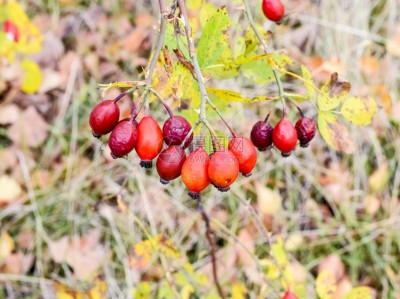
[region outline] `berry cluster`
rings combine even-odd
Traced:
[[[253,127],[251,133],[251,140],[258,149],[260,151],[264,151],[274,146],[279,150],[280,150],[283,157],[288,157],[295,148],[298,139],[301,147],[306,148],[314,137],[316,132],[316,124],[312,119],[305,117],[301,111],[299,110],[301,114],[301,118],[296,122],[295,127],[287,118],[284,111],[282,118],[273,129],[272,125],[268,122],[269,114],[264,121],[257,122]]]
[[[6,20],[3,24],[3,29],[6,34],[7,39],[14,42],[18,42],[19,38],[19,30],[17,26],[11,21],[10,20]]]
[[[274,22],[279,23],[281,22],[284,16],[285,10],[284,11],[284,6],[280,0],[263,0],[262,3],[262,9],[265,16],[265,17]]]
[[[89,122],[94,136],[98,138],[111,132],[108,143],[110,148],[112,157],[117,158],[125,156],[135,149],[141,160],[140,165],[145,168],[151,168],[153,159],[157,157],[156,166],[162,184],[166,184],[182,175],[182,179],[189,191],[189,195],[195,199],[210,183],[222,192],[228,191],[231,184],[237,179],[239,172],[246,176],[250,176],[257,160],[257,155],[254,145],[247,137],[239,137],[231,130],[233,137],[230,141],[227,150],[223,147],[214,134],[213,141],[214,152],[209,156],[204,149],[202,143],[187,156],[185,151],[193,142],[193,131],[191,126],[185,118],[173,115],[168,106],[164,104],[169,114],[169,118],[165,121],[162,130],[153,118],[146,114],[139,122],[135,121],[139,110],[134,110],[130,118],[119,120],[120,112],[117,102],[126,94],[122,94],[114,100],[105,100],[95,106],[90,115]],[[164,142],[168,147],[162,151]]]

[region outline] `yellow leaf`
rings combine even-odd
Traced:
[[[244,285],[240,284],[234,284],[232,288],[232,299],[244,299],[246,298],[245,294],[246,295],[248,291],[246,287]]]
[[[72,290],[67,286],[63,284],[59,283],[55,283],[56,294],[56,298],[59,299],[84,299],[85,297],[84,295],[76,291]]]
[[[105,281],[100,279],[96,279],[93,287],[88,293],[88,297],[91,299],[105,299],[107,298],[106,293],[107,295],[107,285]]]
[[[332,110],[336,108],[345,100],[347,95],[351,88],[350,83],[345,81],[339,81],[338,74],[334,73],[331,77],[329,81],[321,88],[321,91],[318,97],[318,105],[319,111],[327,111]]]
[[[376,102],[373,98],[369,98],[365,99],[358,97],[351,97],[345,101],[341,109],[341,112],[344,117],[352,123],[356,125],[360,125],[364,126],[370,124],[377,111],[377,106]]]
[[[368,287],[355,287],[357,288],[353,288],[344,298],[345,299],[373,299],[371,291],[372,290]]]
[[[146,268],[149,264],[151,260],[153,251],[153,247],[150,241],[146,240],[138,243],[133,246],[131,250],[130,255],[129,262],[131,267],[133,267],[138,270],[142,270]]]
[[[275,258],[277,262],[280,266],[284,266],[288,264],[288,261],[286,253],[284,248],[284,244],[283,239],[281,235],[280,234],[277,238],[277,242],[272,245],[271,249],[271,253]]]
[[[318,128],[321,135],[327,144],[334,149],[348,154],[354,153],[356,149],[355,144],[350,135],[347,128],[343,124],[339,123],[337,118],[335,114],[330,112],[323,111],[318,113]]]
[[[221,99],[224,100],[232,102],[252,103],[265,101],[272,100],[273,98],[266,96],[259,96],[252,98],[243,97],[240,93],[229,90],[218,89],[214,88],[207,88],[207,93],[212,94]]]
[[[20,186],[17,181],[10,177],[6,175],[4,175],[0,177],[0,203],[4,203],[6,204],[16,199],[21,195],[22,191],[21,187]]]
[[[7,232],[3,232],[0,236],[0,263],[2,263],[5,258],[6,258],[11,254],[15,247],[15,245],[14,241],[11,237]]]
[[[336,281],[334,274],[330,271],[329,270],[325,270],[320,273],[319,274],[316,280],[316,291],[320,299],[334,299],[333,296],[337,288]]]
[[[164,236],[163,235],[159,235],[154,238],[155,245],[157,249],[158,250],[167,256],[167,257],[178,258],[181,256],[179,251],[178,250],[171,241]]]
[[[301,68],[304,81],[304,84],[306,88],[309,99],[312,100],[314,99],[316,91],[312,75],[308,68],[306,66],[302,65],[301,64]]]
[[[42,82],[42,74],[39,67],[36,62],[33,61],[28,59],[24,59],[21,63],[21,66],[24,73],[24,79],[22,85],[22,90],[26,93],[27,93],[31,94],[36,92],[40,86]]]
[[[192,285],[188,284],[187,284],[185,285],[184,285],[181,291],[181,298],[184,299],[190,299],[192,294],[196,291],[195,290]]]

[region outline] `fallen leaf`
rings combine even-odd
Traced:
[[[396,57],[400,57],[400,27],[398,27],[394,36],[390,37],[387,41],[386,47],[387,45],[387,50],[391,55]]]
[[[22,253],[23,252],[20,252],[12,254],[5,258],[3,267],[2,268],[2,272],[5,273],[18,275],[23,273],[23,261],[24,257]]]
[[[365,55],[360,58],[360,67],[361,71],[365,73],[367,75],[372,75],[376,73],[378,71],[379,67],[379,62],[377,58],[373,56]]]
[[[328,271],[334,275],[336,282],[337,282],[344,276],[345,272],[345,267],[339,255],[335,254],[331,254],[322,259],[318,267],[318,273],[321,273],[325,271]]]
[[[368,181],[369,189],[370,187],[371,192],[377,193],[383,190],[383,189],[386,185],[389,178],[389,173],[388,164],[389,163],[385,162],[379,166],[377,170],[376,170],[369,176]]]
[[[14,241],[11,237],[7,232],[3,232],[0,236],[0,263],[2,263],[6,258],[10,256],[15,247],[15,245]]]
[[[22,190],[20,186],[16,180],[6,175],[4,175],[0,177],[0,204],[8,204],[14,200],[18,199],[18,197],[22,194]]]
[[[279,193],[266,187],[257,181],[255,185],[256,186],[257,202],[258,210],[264,215],[274,215],[280,211],[282,207],[282,198]]]
[[[19,248],[28,250],[32,250],[35,244],[35,237],[34,233],[30,227],[24,227],[20,232],[18,235],[17,239],[17,243]]]
[[[18,121],[20,116],[20,112],[19,108],[15,105],[13,104],[8,104],[10,105],[6,105],[0,106],[0,125],[8,125],[13,124]]]
[[[353,286],[348,276],[344,276],[338,283],[337,285],[337,289],[334,295],[334,298],[341,299],[343,299],[345,295],[349,293],[352,290]]]
[[[379,210],[381,206],[381,202],[378,197],[371,195],[369,195],[364,198],[364,202],[365,210],[369,215],[374,216]]]
[[[14,124],[9,128],[8,133],[11,140],[16,144],[20,146],[26,145],[30,147],[35,147],[43,143],[47,139],[49,126],[40,114],[36,110],[34,107],[30,106],[26,110],[22,112],[19,121]]]
[[[316,289],[317,293],[320,298],[321,299],[335,299],[333,296],[336,291],[337,287],[337,286],[334,274],[328,270],[323,270],[325,271],[320,272],[316,280]]]

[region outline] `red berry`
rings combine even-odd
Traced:
[[[140,165],[145,168],[152,168],[152,160],[159,154],[162,149],[163,141],[163,137],[162,132],[157,122],[153,118],[149,116],[144,116],[137,126],[138,132],[138,138],[136,147],[136,151],[138,155],[141,159]]]
[[[272,146],[273,141],[272,138],[273,128],[268,122],[264,121],[258,121],[253,127],[251,133],[251,141],[253,142],[254,146],[258,148],[259,151],[264,151],[268,149]]]
[[[168,184],[168,182],[177,178],[181,175],[182,166],[186,159],[186,155],[184,149],[179,146],[171,146],[161,152],[157,160],[156,165],[157,171],[160,177],[160,181],[164,184]]]
[[[210,162],[210,158],[203,148],[199,147],[192,152],[187,158],[182,167],[182,171],[181,173],[183,181],[189,191],[190,196],[195,199],[199,197],[199,193],[205,189],[210,183],[210,180],[208,174],[208,170]]]
[[[110,135],[109,142],[109,146],[111,150],[111,154],[113,158],[123,157],[129,153],[134,149],[137,142],[138,136],[137,127],[137,123],[133,122],[129,119],[125,119],[120,121],[112,131]]]
[[[191,126],[189,122],[184,118],[180,116],[172,116],[164,123],[163,130],[164,140],[167,145],[180,145],[184,140],[187,135],[191,130]],[[192,133],[185,144],[185,148],[189,146],[193,139],[193,135]]]
[[[284,7],[281,1],[279,0],[263,0],[262,3],[262,9],[265,16],[270,20],[276,22],[280,22],[281,20],[284,16]]]
[[[11,41],[17,42],[19,39],[19,30],[17,26],[12,22],[10,20],[6,20],[3,25],[4,32],[6,33],[7,38]]]
[[[120,111],[118,105],[112,100],[105,100],[95,106],[92,111],[90,115],[89,122],[93,132],[93,135],[96,137],[107,134],[112,131],[117,124],[119,120],[120,115]]]
[[[295,147],[297,142],[297,134],[296,130],[291,122],[284,116],[278,123],[275,127],[273,131],[273,142],[276,147],[282,152],[282,156],[286,157],[290,156],[291,152]]]
[[[220,191],[225,192],[229,190],[229,186],[237,179],[239,172],[239,164],[237,159],[233,153],[229,150],[225,150],[221,151],[217,151],[212,155],[208,170],[208,175],[211,181]]]
[[[289,290],[290,291],[288,291],[285,293],[283,298],[281,299],[298,299],[298,297],[293,293]]]
[[[300,141],[300,146],[306,148],[314,137],[316,132],[316,126],[315,122],[311,119],[306,117],[303,117],[297,121],[295,125],[295,128],[297,132],[299,141]]]
[[[247,177],[251,175],[251,173],[255,166],[257,161],[257,155],[255,147],[249,139],[245,137],[235,137],[229,142],[228,148],[236,157],[238,161],[239,165],[239,170],[243,175]]]

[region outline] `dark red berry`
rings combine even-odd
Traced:
[[[137,126],[138,132],[138,138],[136,147],[136,151],[138,155],[141,159],[140,165],[145,168],[152,168],[152,160],[159,154],[162,149],[163,141],[163,137],[162,132],[157,122],[153,118],[149,116],[144,116]]]
[[[189,122],[184,118],[180,116],[172,116],[168,118],[164,124],[163,129],[164,140],[166,144],[170,146],[173,145],[181,145],[187,135],[191,131],[191,126]],[[193,139],[193,135],[192,133],[185,144],[185,148],[189,146]]]
[[[225,192],[229,190],[229,186],[237,179],[239,172],[239,164],[237,159],[233,153],[229,150],[224,150],[216,152],[212,155],[208,170],[208,175],[211,181],[221,192]]]
[[[256,148],[260,151],[264,151],[268,149],[272,146],[273,141],[272,139],[273,127],[266,121],[258,121],[253,127],[251,133],[251,140]]]
[[[120,115],[120,111],[118,105],[112,100],[105,100],[95,106],[92,111],[90,115],[89,122],[95,137],[99,137],[106,134],[110,133],[118,123]]]
[[[238,161],[239,165],[239,171],[246,177],[250,176],[256,164],[257,160],[257,155],[256,150],[252,142],[248,138],[244,137],[235,137],[229,142],[228,148],[236,157]]]
[[[288,157],[297,144],[297,134],[296,130],[291,122],[284,116],[278,123],[275,127],[273,131],[273,142],[275,147],[279,149],[284,157]]]
[[[316,126],[315,122],[311,119],[306,117],[303,117],[297,121],[295,125],[295,128],[297,132],[298,138],[300,142],[300,146],[306,148],[314,137],[316,132]]]
[[[289,290],[290,291],[288,291],[285,293],[283,298],[281,299],[298,299],[298,297],[293,293]]]
[[[199,147],[192,152],[187,158],[182,167],[182,171],[181,173],[183,181],[189,191],[190,196],[195,199],[199,197],[200,192],[204,190],[210,183],[210,180],[208,174],[208,170],[210,162],[210,159],[208,155],[202,147]]]
[[[137,142],[138,136],[137,127],[137,123],[133,121],[133,122],[129,119],[124,119],[118,123],[112,131],[110,135],[109,142],[109,146],[111,150],[111,154],[114,159],[117,158],[122,157],[126,155],[132,151],[135,147]]]
[[[6,37],[11,41],[18,42],[19,38],[19,30],[17,26],[12,22],[10,20],[6,20],[3,25],[4,32],[6,33]]]
[[[280,22],[284,16],[284,6],[280,0],[263,0],[262,3],[262,9],[265,16],[270,20],[274,22]]]
[[[168,182],[177,178],[181,175],[182,166],[186,159],[185,150],[179,146],[171,146],[161,152],[157,159],[156,166],[158,174],[159,174],[161,183],[168,184]]]

